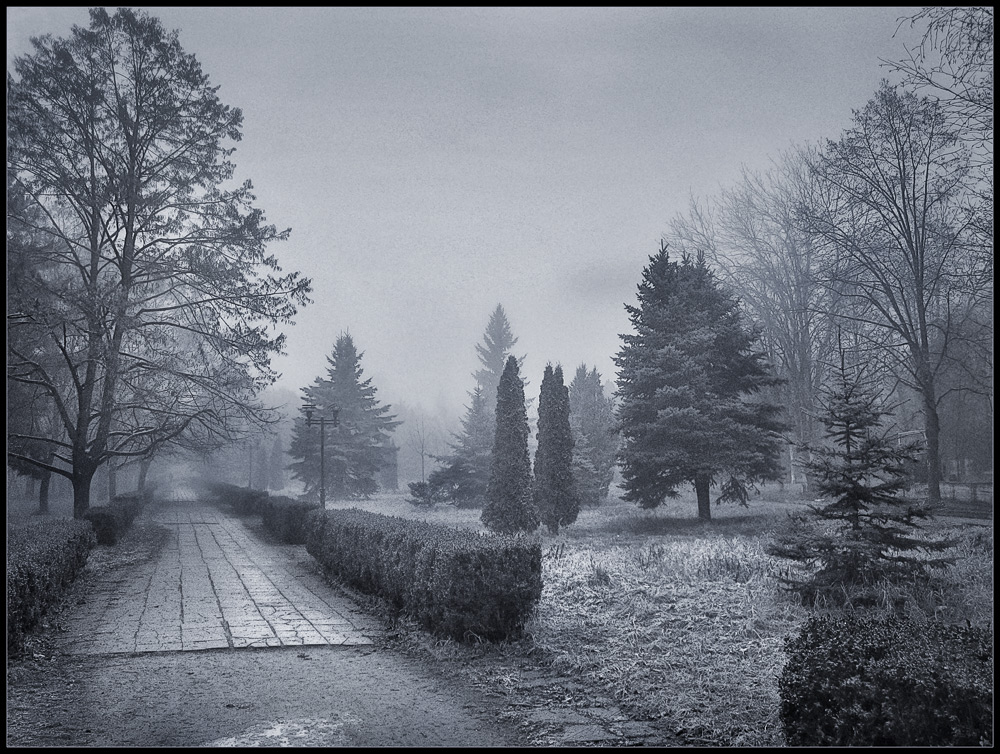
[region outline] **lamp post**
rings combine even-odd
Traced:
[[[316,404],[304,404],[303,407],[306,413],[306,422],[307,426],[313,426],[314,422],[313,417],[313,412],[318,410],[319,414],[316,420],[320,428],[320,498],[321,506],[325,507],[325,426],[327,418],[318,408]],[[330,420],[333,427],[339,426],[339,408],[333,407],[329,410],[331,415]]]

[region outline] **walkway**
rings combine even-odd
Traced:
[[[72,654],[96,654],[203,650],[207,649],[328,645],[367,645],[380,628],[322,580],[303,548],[262,542],[240,519],[213,506],[194,501],[190,490],[176,489],[170,501],[157,502],[145,515],[170,529],[170,537],[158,559],[141,565],[122,580],[99,582],[70,619],[60,640],[62,650]]]

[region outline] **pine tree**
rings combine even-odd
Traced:
[[[475,346],[481,366],[474,374],[477,387],[469,394],[472,400],[467,408],[461,432],[455,435],[451,454],[435,458],[443,465],[429,476],[428,483],[434,495],[449,499],[459,507],[480,507],[484,504],[490,471],[490,458],[495,432],[495,411],[498,387],[507,359],[517,340],[513,335],[503,307],[499,303],[491,315],[481,344]]]
[[[573,474],[573,439],[570,427],[568,390],[565,386],[561,366],[545,368],[539,400],[538,445],[535,456],[534,473],[535,477],[534,498],[541,520],[552,534],[556,534],[561,526],[567,526],[575,521],[579,512],[580,503]]]
[[[427,482],[429,495],[436,499],[452,501],[458,507],[481,507],[485,504],[493,442],[495,433],[495,405],[490,405],[482,388],[478,386],[471,394],[471,402],[462,421],[462,432],[457,435],[450,455],[435,458],[445,465],[429,474]]]
[[[520,378],[517,358],[510,356],[500,379],[497,396],[495,437],[491,457],[490,474],[487,492],[487,501],[482,513],[482,520],[489,529],[499,532],[533,531],[540,525],[533,499],[531,468],[528,452],[528,427],[523,384]]]
[[[595,368],[589,371],[584,363],[577,368],[573,381],[569,386],[570,420],[575,443],[574,454],[574,467],[581,503],[589,505],[597,505],[607,498],[614,474],[618,443],[612,399],[605,395],[600,373]]]
[[[626,500],[634,501],[644,508],[656,508],[667,497],[676,497],[679,484],[691,482],[697,494],[699,519],[711,520],[709,494],[712,484],[720,484],[719,499],[747,503],[749,485],[757,481],[780,478],[778,406],[750,399],[764,387],[779,382],[767,370],[762,354],[755,349],[758,334],[743,327],[736,299],[718,285],[702,258],[683,257],[680,263],[670,260],[665,243],[658,252],[651,257],[638,288],[638,306],[626,306],[635,332],[621,336],[625,343],[615,359],[618,368],[618,420],[623,439],[620,453]]]
[[[930,517],[927,505],[917,505],[903,495],[908,483],[906,470],[913,461],[915,448],[894,444],[884,422],[883,402],[863,366],[848,367],[842,347],[835,384],[824,392],[822,421],[829,446],[805,446],[811,461],[803,465],[812,473],[820,496],[830,501],[820,506],[810,505],[811,513],[794,516],[769,549],[770,553],[800,563],[803,571],[800,578],[791,576],[781,579],[785,586],[801,595],[806,601],[851,599],[855,603],[873,602],[873,586],[883,580],[910,579],[930,568],[954,562],[948,558],[915,557],[916,552],[940,552],[954,544],[948,540],[919,536],[919,521]]]
[[[392,407],[380,405],[371,379],[363,379],[362,358],[349,334],[342,333],[336,341],[328,363],[327,378],[317,378],[311,386],[302,389],[304,403],[317,405],[315,415],[327,415],[325,446],[326,489],[328,497],[336,499],[367,497],[377,490],[376,474],[382,463],[383,448],[389,445],[392,432],[399,423],[389,413]],[[315,495],[320,486],[320,447],[319,428],[315,422],[309,427],[303,415],[295,419],[290,455],[297,460],[289,466],[295,476],[306,484],[306,494]],[[335,408],[339,411],[337,427],[330,421],[331,413]]]

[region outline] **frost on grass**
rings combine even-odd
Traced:
[[[802,620],[799,609],[775,599],[775,560],[765,554],[759,541],[717,537],[639,546],[621,546],[598,550],[583,546],[570,552],[553,549],[544,562],[543,593],[534,634],[536,642],[550,650],[564,663],[614,692],[618,699],[647,717],[664,719],[688,741],[739,746],[781,745],[777,680],[784,662],[783,640]]]

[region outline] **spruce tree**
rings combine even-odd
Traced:
[[[545,368],[539,400],[538,439],[534,469],[535,491],[534,498],[541,520],[552,534],[556,534],[561,526],[567,526],[575,521],[579,512],[580,503],[573,474],[573,449],[574,445],[569,418],[569,396],[560,366],[553,368],[549,365]]]
[[[350,334],[342,333],[336,341],[331,356],[327,357],[328,367],[326,378],[317,378],[311,386],[302,389],[303,402],[316,405],[313,426],[307,426],[305,415],[295,418],[290,454],[296,461],[289,466],[295,476],[305,483],[308,496],[316,495],[320,485],[320,429],[315,420],[318,415],[326,415],[325,459],[326,489],[328,497],[335,499],[367,497],[377,491],[376,473],[381,468],[383,449],[391,443],[391,433],[399,424],[390,413],[391,407],[380,405],[371,378],[364,379],[361,364],[363,353],[359,353]],[[337,427],[331,421],[333,408],[339,409]]]
[[[495,420],[495,437],[492,451],[486,504],[480,517],[487,527],[495,532],[511,533],[519,531],[534,531],[540,523],[533,499],[531,468],[528,450],[528,428],[523,383],[520,377],[517,358],[509,356],[498,386]]]
[[[894,443],[889,429],[884,426],[884,403],[863,365],[848,366],[842,348],[834,385],[823,393],[821,420],[829,445],[804,447],[810,460],[804,464],[813,477],[824,505],[810,505],[811,514],[794,515],[769,548],[770,553],[800,563],[800,575],[781,578],[786,587],[799,593],[806,602],[851,600],[862,603],[874,601],[874,586],[883,580],[909,580],[931,567],[949,564],[951,559],[928,557],[926,553],[939,553],[954,544],[948,540],[920,535],[919,521],[931,517],[928,507],[906,498],[907,469],[913,461],[915,448]]]
[[[658,253],[652,256],[638,287],[638,306],[625,305],[635,332],[621,336],[625,343],[615,359],[618,369],[618,421],[623,440],[620,455],[626,500],[636,501],[643,508],[656,508],[667,497],[676,497],[679,484],[692,483],[697,495],[699,519],[710,520],[710,486],[720,485],[719,499],[747,503],[749,485],[762,480],[780,478],[778,406],[753,398],[764,387],[778,382],[767,369],[762,352],[755,349],[758,335],[743,325],[736,299],[718,284],[702,258],[683,257],[680,263],[671,260],[664,243]]]
[[[484,504],[490,471],[490,458],[495,432],[495,413],[498,385],[508,357],[518,339],[514,336],[502,305],[498,304],[491,315],[481,344],[475,346],[481,366],[474,374],[476,386],[470,394],[471,402],[466,408],[461,431],[455,435],[450,454],[435,458],[443,465],[429,476],[428,485],[435,496],[449,500],[459,507],[480,507]]]
[[[618,443],[613,405],[612,401],[605,393],[600,373],[595,368],[589,371],[584,363],[577,368],[573,381],[569,386],[570,420],[575,445],[573,454],[575,475],[582,504],[597,505],[607,498],[614,474]]]
[[[427,481],[427,493],[436,500],[445,500],[465,508],[481,507],[485,504],[490,462],[495,432],[495,403],[488,402],[481,387],[477,386],[471,394],[471,402],[462,421],[462,431],[455,438],[450,455],[435,459],[443,463],[442,467],[431,472]]]

